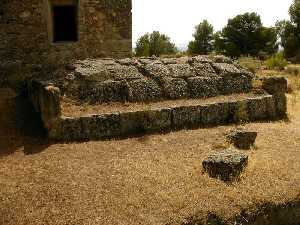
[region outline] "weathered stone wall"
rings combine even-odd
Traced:
[[[52,43],[51,28],[50,24],[52,20],[49,14],[50,8],[49,2],[53,1],[60,2],[76,1],[74,0],[28,0],[24,1],[16,0],[0,0],[0,62],[7,60],[14,61],[18,60],[39,63],[44,62],[57,64],[61,60],[65,61],[72,58],[79,59],[90,57],[123,57],[131,55],[132,43],[132,27],[131,0],[78,0],[78,29],[79,39],[77,42],[59,43]]]
[[[182,107],[180,106],[169,108],[145,110],[141,111],[123,112],[118,112],[110,114],[94,115],[83,117],[64,117],[60,118],[56,128],[49,131],[49,135],[52,139],[63,140],[98,139],[157,132],[167,132],[165,131],[213,126],[244,121],[247,122],[262,120],[271,120],[279,118],[275,100],[271,95],[262,95],[243,100],[214,102],[207,104],[200,104]]]
[[[177,106],[154,109],[125,112],[119,112],[79,117],[65,117],[61,116],[59,89],[50,84],[33,81],[28,84],[28,95],[36,111],[40,113],[45,127],[47,129],[49,137],[53,139],[62,140],[95,139],[110,137],[124,136],[134,134],[138,134],[156,132],[163,132],[176,129],[191,128],[195,128],[243,121],[248,122],[260,120],[271,120],[279,118],[283,118],[286,114],[286,99],[285,94],[287,85],[287,81],[283,78],[265,78],[262,83],[264,88],[268,93],[257,94],[243,98],[229,101],[223,100],[218,102],[204,103],[196,103],[192,105],[184,106],[179,105]]]
[[[139,102],[156,101],[164,99],[197,98],[202,98],[235,93],[245,93],[252,89],[252,80],[255,76],[226,57],[219,56],[211,58],[207,56],[198,56],[191,58],[186,57],[180,58],[167,58],[163,59],[155,58],[136,58],[116,60],[110,59],[90,59],[78,61],[66,71],[64,77],[68,78],[62,85],[58,84],[65,95],[76,100],[93,104],[97,103],[119,101]]]

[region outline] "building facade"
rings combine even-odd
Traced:
[[[0,0],[0,61],[7,60],[26,60],[34,62],[55,61],[71,59],[76,59],[102,57],[112,57],[117,58],[130,56],[132,49],[132,5],[131,0],[21,0]]]

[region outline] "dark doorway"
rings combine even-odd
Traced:
[[[75,5],[68,6],[70,5],[66,6],[53,6],[53,41],[56,42],[61,42],[76,41],[78,40],[77,25],[77,6]]]

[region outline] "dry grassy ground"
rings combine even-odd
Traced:
[[[219,215],[227,218],[240,214],[241,210],[250,208],[266,202],[278,204],[300,199],[300,95],[295,93],[289,99],[289,105],[290,121],[282,121],[271,123],[253,123],[245,126],[258,131],[257,147],[250,152],[250,164],[246,170],[240,182],[229,186],[220,181],[211,179],[201,172],[201,162],[209,153],[218,149],[224,145],[224,134],[231,126],[176,132],[164,135],[152,135],[138,138],[82,143],[58,144],[40,143],[29,145],[35,141],[17,133],[9,133],[4,130],[14,130],[7,123],[7,119],[1,119],[1,144],[6,152],[0,159],[0,225],[34,225],[41,224],[45,225],[80,224],[90,225],[94,224],[117,225],[153,224],[180,223],[192,215],[205,215],[209,212],[214,212]],[[12,135],[17,143],[6,144]],[[8,107],[1,107],[5,111]]]

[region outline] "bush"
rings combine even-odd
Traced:
[[[136,43],[135,54],[137,56],[153,56],[153,55],[158,57],[162,55],[172,55],[176,54],[178,50],[175,46],[175,44],[171,42],[169,37],[164,34],[160,34],[157,30],[151,33],[151,34],[147,33],[139,38]]]
[[[287,65],[288,65],[288,61],[284,58],[284,56],[282,52],[280,52],[276,54],[269,59],[265,62],[267,68],[269,69],[284,70]]]
[[[238,63],[242,66],[246,68],[252,72],[253,73],[257,73],[260,69],[261,71],[262,64],[261,60],[257,59],[259,58],[251,57],[247,57],[243,56],[238,59]]]

